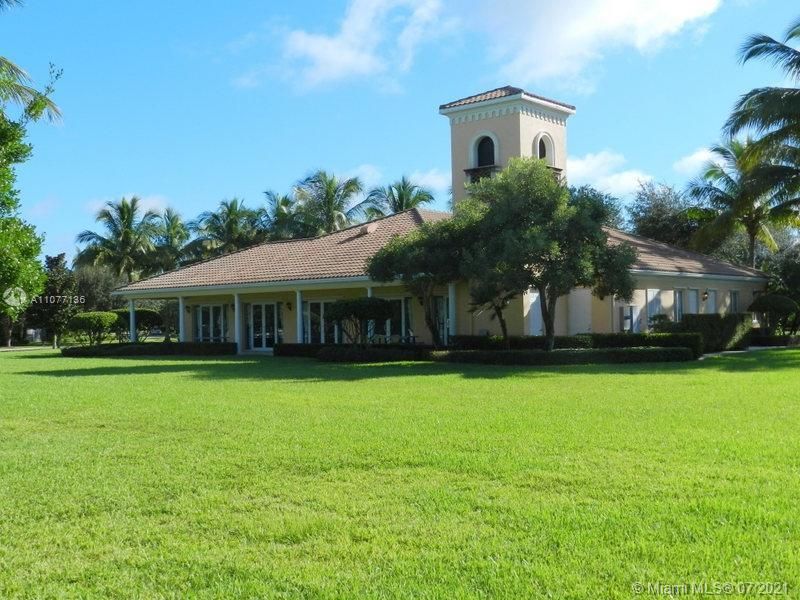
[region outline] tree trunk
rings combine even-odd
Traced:
[[[502,335],[503,339],[503,345],[506,350],[510,349],[510,342],[508,334],[507,325],[504,315],[503,308],[496,305],[493,306],[494,311],[500,325]]]
[[[748,256],[748,260],[752,268],[756,268],[756,257],[755,253],[756,239],[756,234],[750,234],[749,237]]]
[[[12,345],[12,322],[10,318],[6,316],[2,320],[3,326],[3,330],[5,341],[6,346],[10,348]]]
[[[555,337],[554,320],[555,322],[555,302],[558,298],[551,299],[547,293],[546,289],[539,288],[541,302],[540,302],[544,328],[545,328],[545,351],[551,351],[554,349]]]
[[[52,337],[53,337],[52,341],[52,345],[53,349],[57,349],[58,347],[58,334],[54,332]]]
[[[426,324],[431,333],[433,346],[437,349],[442,346],[441,336],[439,331],[438,324],[435,317],[435,306],[432,286],[428,292],[427,290],[424,298],[423,296],[424,314]]]

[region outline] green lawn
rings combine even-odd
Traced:
[[[537,369],[424,364],[324,365],[306,359],[65,359],[48,350],[0,354],[0,597],[124,596],[155,597],[495,597],[628,598],[634,582],[786,581],[792,596],[800,591],[800,351],[777,350],[713,358],[694,364],[576,367]]]

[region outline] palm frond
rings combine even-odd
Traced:
[[[749,37],[742,47],[740,54],[741,62],[745,63],[753,59],[767,59],[774,65],[782,68],[787,75],[794,78],[800,77],[800,51],[769,36],[763,35],[754,35]]]

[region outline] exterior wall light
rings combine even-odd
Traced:
[[[706,291],[704,291],[702,295],[702,299],[704,302],[708,299],[709,295],[709,293],[707,289]]]

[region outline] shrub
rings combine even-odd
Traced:
[[[96,345],[101,343],[108,335],[117,322],[118,316],[114,312],[94,311],[87,311],[76,315],[71,318],[68,324],[68,330],[87,341],[91,345]]]
[[[366,363],[387,362],[412,361],[429,360],[429,350],[418,347],[391,347],[375,346],[365,347],[330,345],[320,349],[317,354],[317,360],[328,362]]]
[[[753,334],[750,338],[750,344],[753,346],[786,346],[795,347],[800,346],[800,336],[796,336],[784,335],[780,336],[776,335],[760,334]]]
[[[541,350],[468,350],[434,351],[430,352],[431,360],[442,362],[470,363],[504,365],[528,365],[532,366],[586,364],[606,364],[691,361],[695,358],[691,349],[678,347],[662,348],[644,347],[640,348],[571,349],[562,349],[549,352]]]
[[[694,357],[698,358],[703,354],[704,342],[702,335],[698,333],[609,333],[607,334],[590,334],[593,348],[626,348],[649,347],[685,347],[692,350]]]
[[[465,350],[479,350],[504,349],[502,337],[498,336],[459,335],[450,337],[451,348]],[[509,345],[512,350],[541,350],[545,348],[546,340],[545,336],[509,336]],[[555,349],[578,348],[591,348],[591,339],[587,336],[555,336]]]
[[[174,343],[160,343],[106,344],[90,346],[63,348],[62,355],[70,357],[103,357],[184,355],[203,356],[235,355],[237,351],[235,343],[181,342]]]
[[[352,343],[367,342],[367,337],[366,325],[368,321],[384,321],[392,317],[391,303],[387,300],[370,297],[361,297],[359,298],[340,300],[331,303],[325,308],[326,318],[340,322],[340,327],[346,338]]]
[[[749,342],[749,335],[752,328],[752,315],[747,313],[722,315],[718,314],[686,314],[678,325],[681,331],[698,333],[702,335],[704,342],[704,353],[746,348]]]
[[[163,321],[161,314],[156,310],[145,308],[136,308],[135,312],[137,332],[137,340],[142,341],[147,338],[151,329],[162,327]],[[110,312],[116,313],[118,318],[115,327],[115,332],[120,342],[129,338],[129,317],[130,313],[128,309],[115,309]]]
[[[316,358],[317,354],[326,344],[310,344],[288,343],[281,343],[275,345],[273,349],[273,356],[289,357]]]
[[[777,327],[784,329],[789,318],[797,313],[800,309],[796,301],[787,296],[778,294],[763,294],[756,298],[750,306],[748,310],[757,313],[763,313],[766,317],[765,327],[770,333]]]

